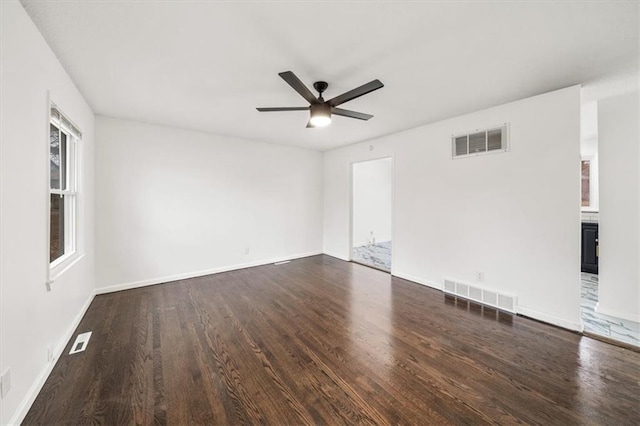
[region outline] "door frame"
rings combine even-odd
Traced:
[[[349,244],[349,250],[348,261],[353,262],[353,236],[354,220],[353,216],[354,192],[354,165],[356,164],[387,159],[391,159],[391,166],[392,170],[391,177],[391,239],[392,243],[391,258],[391,269],[390,274],[394,275],[396,251],[394,248],[395,240],[395,167],[395,157],[392,155],[382,155],[377,157],[364,160],[352,161],[350,162],[349,171],[349,196],[350,200],[349,205],[349,234],[348,238]]]

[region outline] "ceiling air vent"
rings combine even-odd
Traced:
[[[485,129],[476,129],[475,131],[462,134],[452,135],[452,158],[467,157],[500,152],[504,152],[508,151],[507,136],[508,125],[506,124]]]

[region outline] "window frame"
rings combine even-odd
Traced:
[[[60,110],[55,104],[51,103],[49,111],[47,146],[48,150],[47,185],[48,190],[47,199],[48,214],[47,223],[47,237],[48,241],[47,260],[49,267],[49,281],[51,282],[59,276],[81,257],[78,248],[78,194],[80,162],[80,142],[83,135]],[[59,188],[52,188],[51,181],[51,146],[50,135],[52,125],[56,127],[61,135],[65,134],[66,140],[65,153],[66,161],[63,166],[65,171],[65,186],[61,183]],[[61,196],[64,206],[64,253],[58,258],[51,260],[51,207],[51,195]]]
[[[597,172],[598,164],[598,160],[597,155],[581,155],[581,159],[580,163],[581,167],[581,172],[580,174],[581,178],[580,193],[582,194],[582,162],[589,162],[589,206],[582,206],[582,196],[580,206],[582,212],[597,212],[599,209],[598,185],[599,185]]]

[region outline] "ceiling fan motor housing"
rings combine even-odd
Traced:
[[[324,103],[314,104],[310,105],[311,113],[311,117],[318,116],[322,116],[331,117],[331,106],[327,103],[322,102]]]
[[[320,95],[327,89],[328,85],[328,83],[324,81],[318,81],[313,84],[313,85],[316,90],[317,91],[321,94]]]

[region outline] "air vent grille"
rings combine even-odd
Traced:
[[[76,340],[72,346],[70,351],[69,354],[73,354],[84,351],[86,348],[88,344],[90,338],[92,334],[92,332],[86,332],[77,336]]]
[[[503,141],[506,137],[503,137],[504,129],[500,128],[501,129],[495,129],[487,131],[487,150],[490,151],[503,149]]]
[[[515,301],[513,297],[505,295],[499,294],[498,297],[498,307],[505,310],[510,311],[515,311]]]
[[[468,299],[506,311],[513,313],[516,313],[517,307],[517,298],[512,295],[500,293],[480,287],[448,279],[444,279],[444,292]]]
[[[497,306],[498,302],[498,295],[494,292],[492,292],[487,290],[483,290],[483,301],[488,304],[493,306]]]
[[[469,298],[473,300],[482,300],[482,290],[478,288],[474,287],[469,287]]]
[[[456,284],[454,281],[446,280],[444,282],[444,287],[445,291],[451,293],[455,293],[456,288]]]
[[[475,131],[462,134],[452,135],[452,158],[466,157],[498,152],[506,152],[508,149],[507,139],[508,127],[507,123],[502,125],[484,129],[476,129]]]
[[[487,151],[486,144],[486,132],[480,132],[478,133],[474,133],[469,135],[469,148],[468,153],[478,153]]]
[[[455,138],[454,156],[459,156],[468,154],[468,135],[466,135]]]

